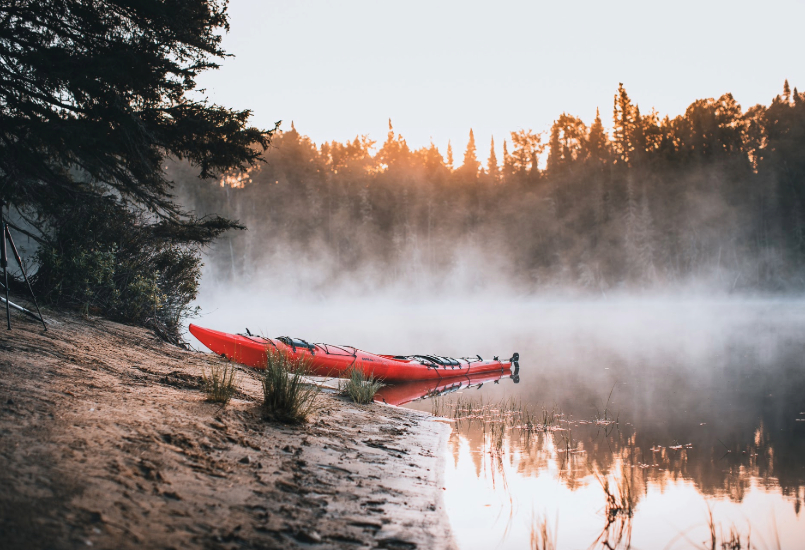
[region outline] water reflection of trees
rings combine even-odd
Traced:
[[[735,502],[741,502],[753,483],[768,489],[779,488],[783,495],[794,501],[795,511],[799,513],[804,492],[802,456],[805,451],[805,439],[790,431],[779,434],[768,430],[762,420],[745,439],[735,436],[724,442],[705,429],[683,442],[658,442],[656,434],[621,423],[568,420],[562,416],[550,425],[529,424],[535,415],[502,403],[477,407],[472,414],[457,418],[451,443],[454,459],[458,462],[459,436],[468,442],[477,475],[502,476],[504,460],[516,461],[517,473],[527,476],[537,476],[551,470],[571,491],[588,484],[596,475],[620,477],[627,476],[633,493],[638,500],[651,487],[663,491],[668,485],[684,480],[692,481],[703,495],[726,497]]]

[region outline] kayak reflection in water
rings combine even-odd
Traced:
[[[434,397],[444,395],[474,386],[479,386],[491,382],[498,383],[501,379],[508,378],[519,384],[519,366],[515,363],[514,371],[508,367],[496,372],[458,377],[444,378],[440,380],[423,380],[383,386],[375,395],[375,400],[389,404],[399,406],[424,397]]]

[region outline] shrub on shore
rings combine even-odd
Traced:
[[[269,352],[267,356],[267,366],[262,378],[262,383],[264,398],[262,409],[264,418],[291,423],[297,423],[304,422],[318,407],[317,398],[320,392],[319,388],[305,382],[304,377],[308,371],[306,364],[302,360],[290,358],[282,354]]]
[[[202,374],[203,382],[203,389],[207,396],[207,401],[219,403],[226,405],[237,390],[237,371],[235,366],[230,363],[213,363],[208,372],[206,368]]]
[[[366,376],[361,369],[353,368],[348,372],[349,376],[343,384],[339,383],[339,389],[342,394],[347,396],[353,401],[360,404],[368,404],[373,402],[375,394],[384,384],[372,375]]]
[[[146,214],[136,211],[112,196],[98,199],[87,198],[83,205],[55,205],[48,224],[50,237],[37,248],[36,256],[37,270],[32,279],[35,291],[44,303],[57,307],[72,307],[86,314],[103,315],[115,321],[151,328],[162,338],[175,344],[180,343],[182,321],[194,313],[191,303],[196,298],[201,272],[200,246],[209,242],[225,228],[225,223],[213,229],[211,225],[205,235],[197,234],[149,221]]]

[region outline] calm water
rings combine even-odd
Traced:
[[[351,344],[376,352],[458,355],[521,355],[520,384],[509,378],[468,387],[455,386],[448,394],[411,401],[407,406],[452,417],[457,405],[464,411],[453,425],[445,475],[445,502],[460,549],[529,548],[546,532],[557,548],[710,548],[710,522],[719,544],[736,537],[759,548],[805,548],[805,523],[801,506],[805,495],[805,302],[800,300],[603,300],[591,302],[557,302],[531,299],[491,298],[422,303],[396,299],[293,300],[276,297],[264,299],[247,312],[229,305],[239,301],[231,296],[207,296],[202,303],[210,315],[198,322],[226,330],[258,329],[268,335],[289,334],[310,340]],[[614,500],[607,506],[606,483]]]

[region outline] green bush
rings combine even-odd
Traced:
[[[86,314],[98,314],[119,321],[151,328],[168,341],[178,342],[181,321],[193,313],[189,305],[196,296],[200,277],[200,246],[207,237],[212,238],[217,230],[212,228],[207,235],[188,234],[186,226],[156,223],[145,213],[134,210],[113,197],[108,196],[70,208],[56,206],[47,216],[48,241],[39,246],[36,258],[38,269],[33,279],[36,292],[50,305],[74,307]]]
[[[343,384],[339,383],[339,389],[341,393],[347,396],[355,402],[361,404],[367,404],[373,402],[376,393],[384,384],[372,375],[366,376],[363,371],[357,368],[353,368],[348,372],[349,376]]]
[[[265,418],[291,423],[297,423],[304,422],[318,407],[317,398],[320,392],[319,388],[305,382],[304,377],[308,371],[307,365],[303,361],[288,357],[282,354],[269,352],[267,358],[267,366],[262,378],[263,394],[264,394],[263,413]]]

